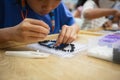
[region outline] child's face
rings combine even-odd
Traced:
[[[43,15],[47,14],[52,10],[56,8],[59,4],[61,0],[26,0],[29,6],[37,13],[41,15]]]

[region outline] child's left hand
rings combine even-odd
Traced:
[[[77,38],[77,34],[79,30],[79,27],[76,25],[69,26],[65,25],[62,27],[62,29],[59,35],[55,46],[58,46],[63,43],[63,44],[67,44],[72,42]]]
[[[107,30],[112,29],[112,21],[110,20],[106,22],[105,22],[102,27],[103,27],[104,30]]]

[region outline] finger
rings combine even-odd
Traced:
[[[108,22],[107,21],[104,25],[105,28],[108,28],[109,26]]]
[[[47,35],[40,33],[29,31],[24,32],[25,35],[29,37],[30,37],[43,38],[47,36]]]
[[[22,31],[31,31],[40,33],[49,34],[50,30],[45,28],[42,26],[30,24],[31,23],[26,22],[25,24],[24,22],[21,26]]]
[[[69,38],[66,43],[67,44],[71,43],[77,38],[77,34],[74,32],[72,32],[70,36],[69,37]]]
[[[66,26],[63,26],[62,29],[61,33],[59,35],[56,43],[55,46],[59,46],[63,41],[64,36],[66,32]]]
[[[109,26],[107,22],[105,26],[107,29]]]
[[[40,33],[49,34],[50,32],[50,30],[43,27],[43,26],[31,25],[31,28],[30,26],[29,30],[34,31]]]
[[[66,34],[64,35],[63,42],[64,44],[67,43],[68,39],[69,39],[72,32],[71,27],[70,29],[67,25],[66,30]]]
[[[26,21],[27,21],[31,23],[31,24],[43,26],[45,28],[50,30],[49,26],[44,22],[40,20],[27,18],[28,19],[23,20]]]

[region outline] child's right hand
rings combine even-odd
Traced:
[[[19,42],[35,42],[39,41],[43,39],[49,34],[50,30],[49,26],[44,22],[40,20],[31,19],[27,18],[28,19],[25,19],[19,24],[14,27],[12,27],[12,32],[11,32],[13,36],[11,37],[12,39],[11,40]]]

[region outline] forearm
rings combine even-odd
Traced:
[[[87,19],[92,19],[99,18],[104,16],[115,15],[117,12],[117,10],[113,9],[88,9],[90,10],[86,10],[84,13],[84,17]]]

